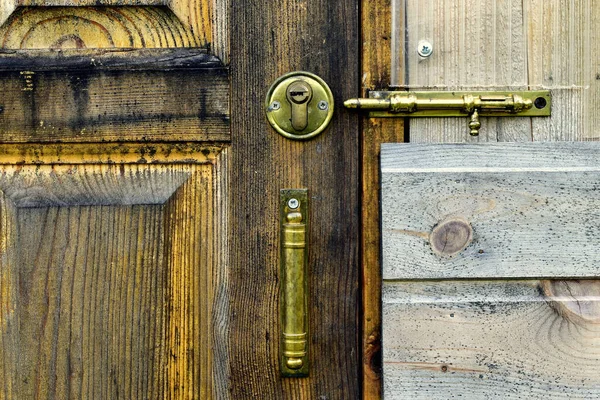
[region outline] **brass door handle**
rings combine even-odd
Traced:
[[[281,191],[280,197],[281,229],[281,295],[280,300],[282,333],[281,334],[281,371],[283,376],[294,377],[308,376],[308,305],[307,260],[308,252],[307,237],[308,215],[308,197],[307,190],[303,189],[297,190],[286,189]]]
[[[479,116],[509,116],[538,117],[551,115],[551,97],[549,91],[470,91],[466,92],[456,91],[451,92],[417,91],[373,91],[369,93],[369,98],[361,98],[349,99],[344,103],[345,107],[370,111],[369,117],[469,117],[470,135],[478,136],[481,125]]]

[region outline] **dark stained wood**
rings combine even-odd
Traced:
[[[359,144],[358,117],[341,108],[343,100],[359,94],[358,3],[352,0],[309,0],[301,2],[287,0],[280,2],[235,2],[232,11],[232,129],[231,195],[233,205],[230,216],[230,300],[231,310],[230,343],[230,369],[231,399],[360,399],[360,354],[358,311],[359,303],[358,275],[359,271]],[[281,378],[279,368],[279,250],[278,197],[281,188],[308,188],[310,201],[309,261],[310,359],[310,378]],[[306,142],[293,142],[278,135],[268,126],[263,109],[264,98],[271,83],[279,76],[294,70],[306,70],[317,74],[331,85],[337,108],[330,128],[316,139]]]
[[[381,284],[380,261],[379,198],[379,164],[380,144],[384,142],[402,142],[404,138],[404,119],[374,119],[362,118],[362,184],[361,203],[362,215],[361,220],[362,308],[362,375],[364,399],[379,399],[381,395]],[[361,0],[362,84],[362,97],[366,96],[368,91],[386,89],[390,83],[391,67],[391,0]]]
[[[179,68],[221,68],[223,65],[217,57],[208,53],[206,49],[108,49],[86,50],[18,50],[0,49],[0,71],[56,71],[85,69],[90,71],[99,70],[155,70]]]
[[[229,139],[229,83],[226,68],[194,69],[173,69],[138,71],[117,70],[95,71],[87,69],[60,71],[35,71],[27,70],[0,73],[0,84],[2,90],[0,121],[1,142],[79,142],[124,141],[225,141]]]

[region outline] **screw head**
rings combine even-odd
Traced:
[[[296,209],[298,208],[300,204],[298,200],[296,198],[292,198],[290,199],[289,199],[287,204],[290,209]]]
[[[417,47],[418,54],[422,57],[429,57],[432,55],[433,51],[433,44],[426,40],[420,40]]]
[[[270,110],[275,111],[279,110],[281,108],[281,104],[277,101],[273,101],[270,106]]]
[[[327,101],[322,100],[318,103],[317,107],[321,110],[324,111],[328,109],[328,105],[329,106]]]

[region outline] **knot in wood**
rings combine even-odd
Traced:
[[[452,256],[458,254],[468,246],[472,239],[473,230],[469,222],[459,218],[453,218],[440,222],[435,226],[430,235],[430,244],[434,252],[439,255],[446,256]]]

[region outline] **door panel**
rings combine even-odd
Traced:
[[[281,137],[269,127],[264,114],[264,97],[271,83],[282,74],[298,69],[316,73],[332,86],[337,104],[358,92],[359,63],[356,1],[253,2],[211,0],[194,2],[56,2],[40,1],[1,4],[3,50],[0,55],[0,79],[6,95],[0,117],[0,163],[10,172],[5,191],[21,188],[14,178],[21,167],[27,176],[48,173],[42,184],[34,179],[23,183],[41,186],[29,207],[7,198],[6,248],[0,271],[2,315],[1,372],[7,378],[0,399],[33,398],[150,398],[159,399],[228,398],[303,398],[352,399],[360,397],[359,362],[359,133],[357,117],[338,107],[329,129],[314,141],[296,142]],[[310,196],[309,269],[310,377],[300,379],[282,378],[280,368],[279,190],[286,188],[307,188]],[[21,237],[18,231],[33,223],[43,225]],[[230,71],[229,31],[233,34]],[[26,359],[16,352],[28,345]],[[41,299],[30,292],[43,290]]]
[[[23,1],[6,1],[0,4],[0,37],[2,41],[1,48],[12,49],[119,48],[210,47],[215,40],[220,45],[223,41],[218,37],[225,32],[220,29],[213,29],[215,23],[220,24],[220,19],[227,14],[217,15],[226,10],[220,1],[204,0],[189,0],[165,1],[159,0],[137,1],[66,1],[27,0]]]
[[[5,166],[1,175],[3,231],[1,288],[2,300],[0,347],[1,371],[5,383],[0,399],[89,398],[205,398],[217,394],[216,376],[223,376],[226,364],[215,364],[213,353],[223,346],[223,337],[213,323],[223,304],[215,299],[222,290],[223,212],[222,179],[212,163],[180,165],[71,165]]]

